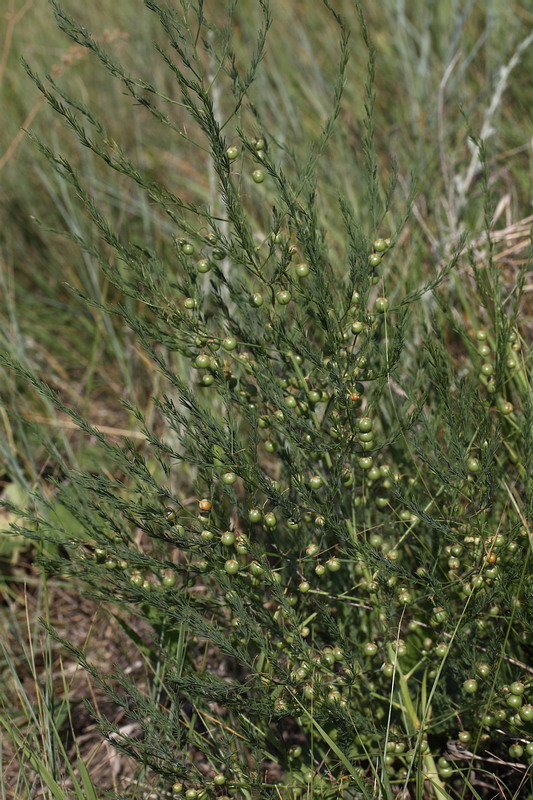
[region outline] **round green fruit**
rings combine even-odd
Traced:
[[[508,751],[511,758],[520,758],[523,756],[524,750],[520,744],[516,743],[509,747]]]
[[[264,517],[264,525],[268,528],[272,528],[276,527],[277,523],[277,519],[274,513],[272,512],[268,512]]]
[[[196,267],[198,273],[203,274],[208,273],[211,269],[211,265],[208,259],[202,258],[197,262]]]
[[[281,290],[277,292],[276,297],[278,304],[283,305],[287,305],[291,299],[291,295],[290,291],[286,290]]]
[[[264,301],[262,295],[259,293],[253,293],[250,297],[250,305],[253,307],[258,308],[262,306]]]
[[[248,517],[249,521],[254,524],[260,522],[262,518],[262,513],[260,509],[254,507],[249,510]]]
[[[237,339],[232,336],[226,336],[222,341],[222,346],[227,352],[232,351],[236,349],[237,345]]]

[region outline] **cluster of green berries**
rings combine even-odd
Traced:
[[[497,390],[494,361],[490,359],[492,354],[489,334],[486,329],[481,328],[476,332],[477,350],[481,360],[478,377],[489,395],[496,395]],[[518,365],[517,356],[521,349],[521,345],[516,331],[511,331],[507,338],[507,342],[508,352],[505,359],[504,366],[507,375],[511,377],[517,368]],[[512,413],[514,409],[512,404],[501,395],[496,396],[496,406],[499,412],[503,415],[507,415]]]
[[[266,145],[264,138],[259,137],[252,140],[251,144],[255,151],[256,157],[262,160],[264,158]],[[230,145],[226,151],[226,155],[230,162],[235,161],[239,156],[239,151],[238,147],[234,145]],[[257,185],[265,181],[265,172],[261,169],[255,169],[251,174],[252,179]]]

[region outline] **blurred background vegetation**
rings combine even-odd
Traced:
[[[139,436],[119,401],[128,400],[149,412],[160,379],[120,321],[80,298],[82,294],[96,303],[111,299],[115,291],[89,254],[47,228],[95,237],[87,217],[57,174],[52,173],[27,130],[78,166],[100,208],[133,240],[163,252],[175,230],[129,180],[111,172],[70,135],[61,119],[50,109],[20,63],[22,56],[39,76],[49,73],[66,91],[88,105],[106,129],[110,148],[115,140],[134,162],[191,201],[217,202],[207,154],[183,137],[171,137],[83,48],[73,45],[56,25],[52,8],[46,0],[4,0],[0,14],[0,102],[3,112],[0,133],[0,280],[1,348],[60,391],[64,399],[114,439]],[[383,184],[397,174],[396,202],[390,217],[391,229],[408,207],[408,195],[414,186],[413,208],[391,267],[395,281],[425,282],[466,232],[481,264],[486,253],[480,162],[469,134],[485,139],[497,255],[504,279],[511,282],[527,255],[531,223],[533,70],[533,7],[524,0],[386,0],[362,3],[376,57],[376,79],[370,94],[367,88],[367,55],[352,2],[337,0],[334,5],[352,27],[351,54],[339,124],[319,168],[319,194],[329,241],[341,252],[343,229],[334,197],[341,187],[364,220],[368,201],[362,185],[366,103],[372,102],[375,145]],[[332,103],[332,83],[339,57],[337,36],[327,9],[315,0],[272,0],[273,22],[265,59],[250,95],[268,127],[289,152],[301,156],[319,135]],[[45,428],[73,465],[90,470],[96,456],[89,439],[80,437],[74,425],[12,374],[2,373],[0,388],[0,492],[4,500],[23,505],[41,476],[54,470],[40,441]],[[6,642],[2,676],[21,676],[28,715],[40,696],[39,671],[53,656],[44,648],[33,618],[50,609],[48,589],[32,567],[33,554],[21,539],[6,534],[13,516],[0,509],[0,591],[7,613],[0,636]],[[178,95],[170,74],[153,46],[163,38],[155,16],[138,0],[65,0],[64,8],[87,27],[125,71],[152,83],[169,98]],[[255,41],[260,15],[256,0],[240,0],[234,12],[235,58],[246,64]],[[75,599],[58,581],[51,590],[55,623],[76,603],[81,632],[88,636],[98,610]],[[471,277],[466,262],[448,284],[446,302],[467,318],[473,313],[467,292]],[[522,325],[528,342],[533,330],[532,275],[527,273]],[[252,110],[245,109],[242,122],[251,135],[257,134]],[[108,655],[119,660],[125,657],[110,633]],[[224,3],[205,2],[207,12],[224,17]],[[66,695],[65,672],[60,670],[59,694]],[[223,81],[217,101],[224,108]],[[180,109],[175,107],[175,122],[180,125]]]

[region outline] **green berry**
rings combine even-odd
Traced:
[[[309,481],[309,483],[312,489],[318,489],[323,485],[323,481],[321,477],[319,476],[312,476]]]
[[[255,507],[251,509],[250,510],[248,514],[249,521],[254,524],[260,522],[262,518],[262,513],[260,509]]]
[[[386,250],[388,246],[386,241],[381,238],[379,238],[374,241],[373,246],[374,250],[378,252],[382,252]]]
[[[254,307],[258,308],[263,305],[264,300],[263,299],[262,295],[259,293],[253,293],[250,297],[250,304]]]
[[[235,146],[231,146],[227,148],[226,152],[227,158],[231,161],[235,160],[238,157],[239,153],[238,148]]]
[[[295,266],[295,272],[297,276],[301,278],[306,277],[309,273],[309,268],[308,264],[304,263],[300,263]]]
[[[473,694],[477,692],[478,688],[478,682],[474,679],[467,679],[463,684],[463,690],[468,694]]]
[[[255,183],[262,183],[265,179],[265,175],[262,169],[257,169],[252,172],[252,178]]]
[[[389,300],[385,297],[377,297],[374,306],[377,312],[382,313],[387,312],[389,305]]]
[[[221,475],[221,481],[226,485],[232,485],[236,482],[237,478],[237,475],[233,472],[226,472]]]
[[[326,561],[326,567],[330,572],[334,572],[338,571],[341,567],[341,563],[339,559],[335,557],[333,557]]]
[[[222,545],[226,546],[230,546],[234,544],[235,542],[235,537],[236,539],[234,532],[230,531],[227,531],[221,534],[221,541]]]
[[[521,695],[509,694],[506,698],[506,702],[509,707],[516,710],[520,709],[523,703],[523,699]]]
[[[207,368],[210,364],[211,360],[210,356],[204,353],[200,353],[202,354],[197,355],[194,362],[194,366],[198,369],[203,369]]]
[[[370,432],[373,426],[372,419],[368,417],[363,417],[358,420],[357,425],[359,431],[364,432]]]
[[[382,258],[378,253],[372,253],[369,258],[369,262],[370,266],[374,267],[378,266],[381,262]]]
[[[197,262],[196,267],[197,271],[201,274],[208,273],[211,269],[211,265],[208,259],[202,258]]]
[[[227,351],[232,351],[236,349],[237,345],[237,339],[232,336],[226,336],[222,341],[222,347]]]
[[[264,517],[264,525],[269,528],[275,528],[277,524],[277,519],[274,513],[272,512],[268,512]]]
[[[520,758],[523,756],[524,750],[520,744],[516,743],[509,747],[508,751],[511,758]]]
[[[230,575],[235,575],[239,570],[239,563],[234,559],[230,559],[225,562],[224,568],[226,572]]]
[[[276,297],[277,302],[281,305],[285,305],[289,303],[291,299],[291,295],[290,291],[286,290],[281,290],[277,292]]]
[[[514,409],[512,403],[500,399],[497,403],[497,407],[501,414],[506,415],[511,414]]]

